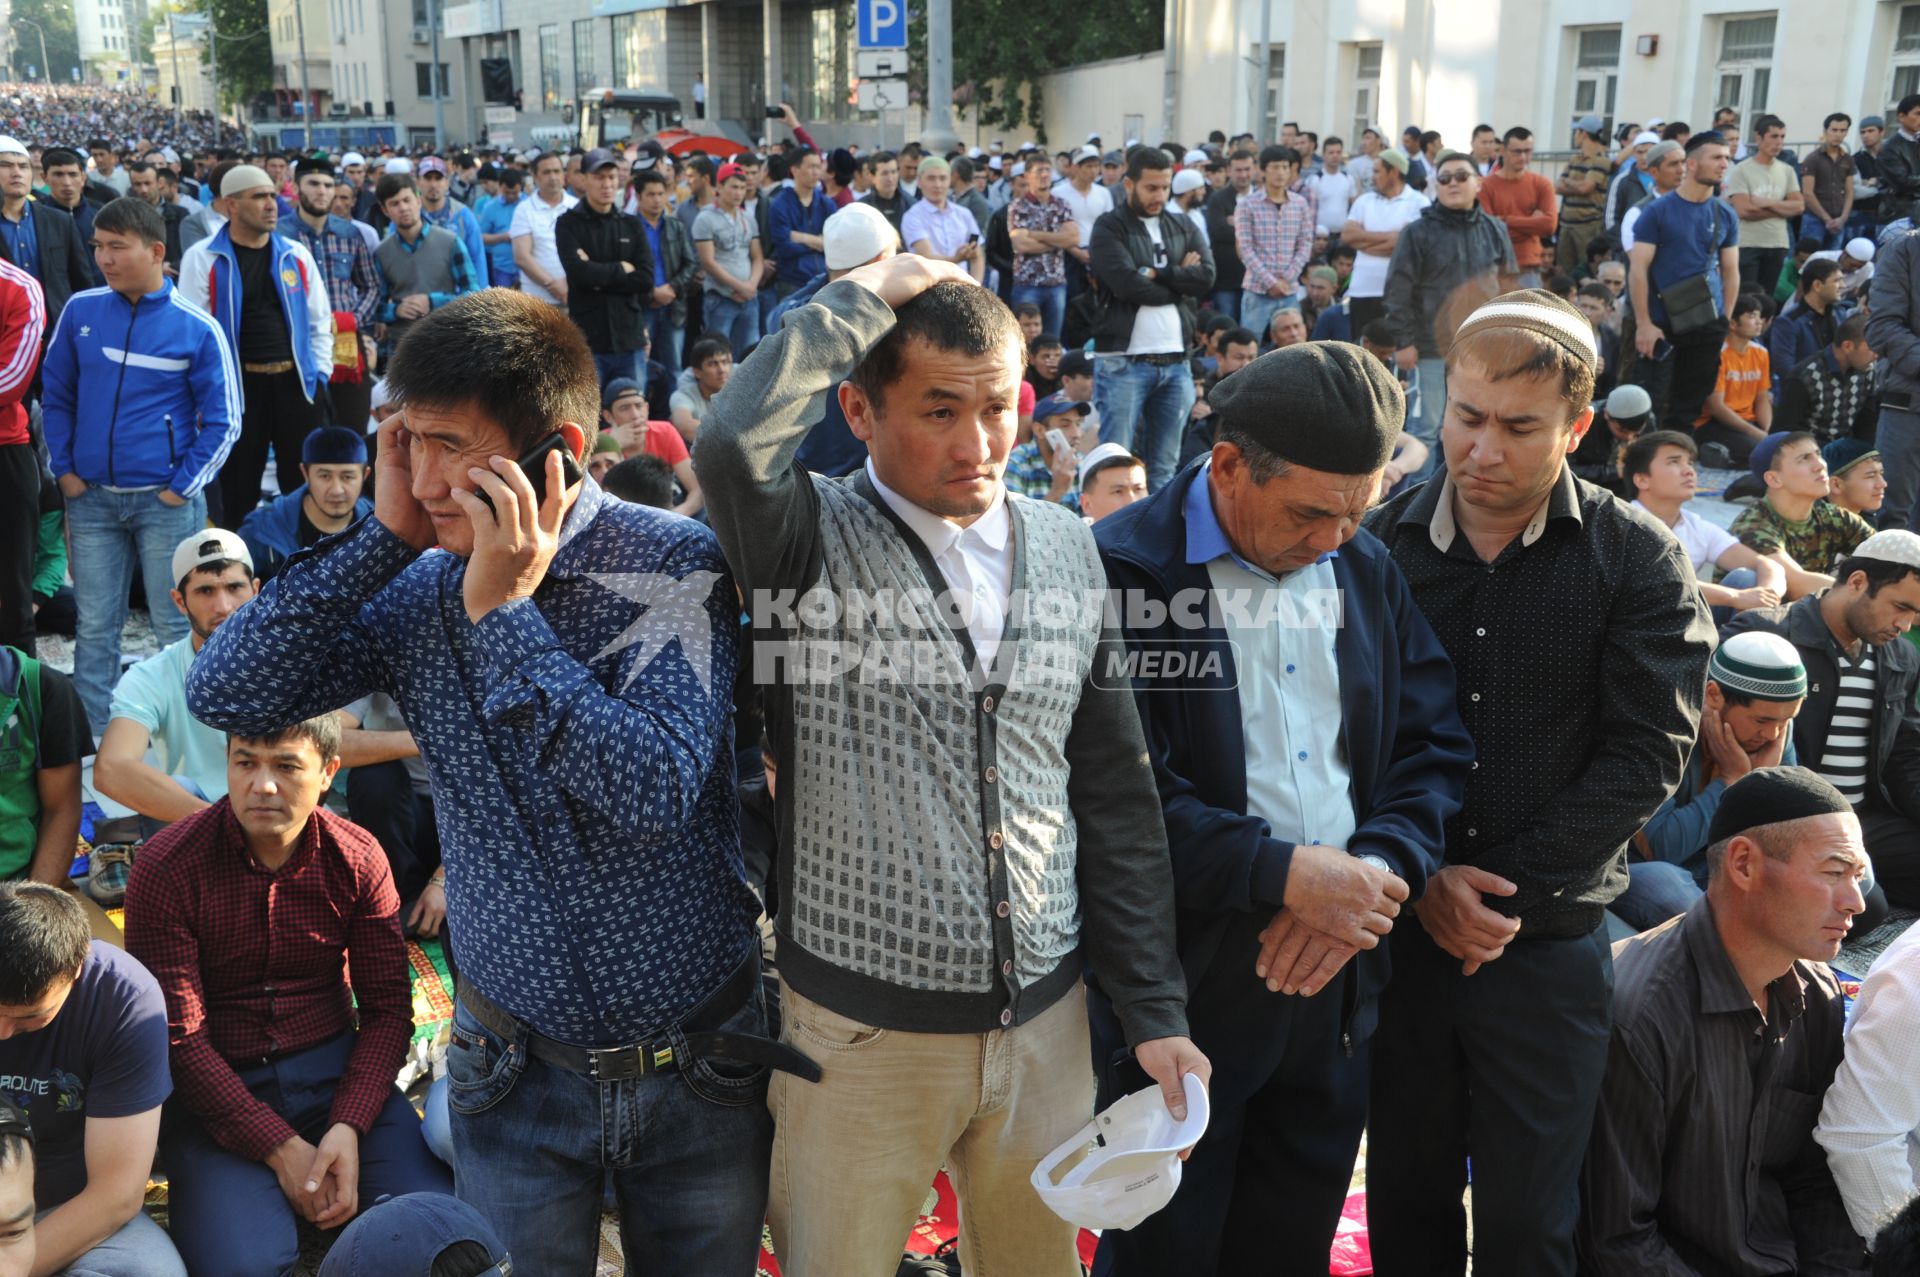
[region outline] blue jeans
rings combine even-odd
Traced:
[[[1241,292],[1237,289],[1217,289],[1211,295],[1211,303],[1214,310],[1233,319],[1238,324],[1241,312]]]
[[[1445,359],[1421,357],[1417,367],[1422,414],[1416,419],[1407,419],[1404,429],[1429,447],[1429,458],[1421,470],[1408,476],[1410,482],[1421,482],[1444,468],[1444,459],[1440,443],[1441,430],[1447,404]]]
[[[1094,402],[1100,417],[1100,441],[1120,444],[1146,461],[1149,492],[1157,491],[1175,474],[1185,422],[1194,405],[1196,393],[1188,363],[1155,364],[1121,355],[1101,355],[1094,357]]]
[[[1036,305],[1041,311],[1043,332],[1059,338],[1064,327],[1066,303],[1066,284],[1048,285],[1044,286],[1015,284],[1012,291],[1012,300],[1014,308],[1029,303]]]
[[[1300,295],[1297,289],[1294,294],[1283,297],[1272,297],[1265,294],[1248,290],[1242,290],[1239,313],[1241,326],[1252,330],[1263,345],[1270,337],[1269,329],[1274,315],[1282,309],[1300,309]]]
[[[208,526],[204,493],[175,508],[160,500],[159,489],[120,491],[90,485],[86,492],[66,503],[77,616],[74,679],[95,735],[106,731],[112,694],[121,672],[120,636],[128,615],[128,598],[135,561],[139,562],[154,633],[164,646],[187,636],[188,621],[171,600],[171,558],[180,542]]]
[[[270,1167],[224,1149],[177,1100],[168,1103],[160,1149],[170,1177],[171,1236],[193,1277],[283,1277],[295,1270],[301,1248],[294,1213]],[[254,1096],[280,1114],[301,1137],[317,1144],[332,1124],[330,1106],[353,1047],[355,1034],[349,1031],[321,1045],[263,1065],[239,1068],[239,1078]],[[383,1196],[425,1191],[446,1193],[452,1190],[449,1169],[431,1154],[422,1136],[421,1123],[403,1094],[393,1089],[373,1126],[359,1141],[359,1201],[369,1205]]]
[[[141,1210],[116,1232],[86,1252],[70,1266],[62,1270],[61,1277],[187,1277],[187,1272],[167,1232]]]
[[[1880,513],[1879,527],[1883,529],[1913,529],[1916,521],[1916,505],[1920,503],[1920,414],[1884,406],[1879,415],[1875,446],[1882,456],[1888,486]]]
[[[464,1005],[457,1005],[448,1059],[449,1103],[458,1195],[488,1219],[514,1257],[516,1270],[538,1275],[591,1273],[597,1256],[604,1185],[611,1172],[628,1271],[651,1273],[752,1273],[767,1202],[773,1124],[764,1097],[764,1071],[698,1061],[684,1070],[604,1083],[529,1056],[522,1029],[507,1039],[482,1026]],[[725,1031],[764,1034],[764,1006],[757,981],[752,998],[722,1026]],[[666,1033],[680,1047],[678,1028]]]
[[[647,351],[642,350],[614,353],[591,352],[600,384],[602,388],[619,378],[630,378],[645,388]]]
[[[704,336],[717,336],[727,340],[736,359],[740,358],[761,339],[760,310],[757,299],[740,302],[725,294],[708,291],[704,298]]]
[[[1637,932],[1657,926],[1678,914],[1685,912],[1704,894],[1692,872],[1683,866],[1667,862],[1630,859],[1628,864],[1629,886],[1608,908]]]
[[[648,361],[659,368],[670,392],[679,373],[681,352],[685,331],[684,326],[675,327],[671,322],[672,306],[650,308],[647,312],[647,328],[650,344],[647,354]]]

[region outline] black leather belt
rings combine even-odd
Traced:
[[[676,1071],[701,1058],[714,1057],[786,1071],[809,1082],[819,1081],[820,1066],[797,1050],[775,1040],[749,1034],[716,1030],[746,1004],[760,977],[758,954],[750,954],[720,988],[701,1002],[679,1026],[680,1045],[667,1035],[621,1047],[587,1048],[545,1037],[491,1002],[464,980],[459,983],[457,998],[482,1025],[505,1039],[522,1042],[530,1056],[601,1082],[621,1081]]]
[[[1135,361],[1153,365],[1164,366],[1182,363],[1187,361],[1188,357],[1185,353],[1174,353],[1148,354],[1129,356]]]

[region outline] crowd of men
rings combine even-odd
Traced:
[[[1529,129],[1323,138],[1309,131],[1115,148],[822,149],[792,113],[765,153],[672,155],[650,139],[583,153],[278,154],[57,90],[0,102],[0,589],[0,1274],[288,1274],[314,1228],[333,1236],[325,1274],[589,1273],[611,1201],[631,1271],[751,1273],[765,1220],[785,1274],[891,1273],[936,1172],[951,1175],[968,1272],[1077,1275],[1079,1223],[1031,1178],[1099,1109],[1148,1087],[1180,1122],[1205,1087],[1207,1127],[1156,1212],[1100,1236],[1096,1273],[1325,1272],[1365,1131],[1370,1248],[1379,1274],[1465,1273],[1488,1274],[1920,1274],[1920,1093],[1909,1064],[1920,941],[1898,940],[1866,974],[1851,1025],[1831,959],[1893,910],[1920,911],[1920,534],[1920,313],[1920,94],[1899,102],[1899,129],[1835,113],[1801,156],[1775,116],[1574,128],[1575,157],[1544,177]],[[420,1116],[395,1085],[413,1033],[406,940],[438,937],[460,979],[444,1073]],[[1729,529],[1692,508],[1704,468],[1742,471]],[[120,648],[136,583],[162,649],[134,662]],[[87,877],[72,874],[86,794],[100,799]],[[41,635],[74,635],[72,677],[35,657]],[[166,1229],[141,1209],[156,1163],[170,1182]]]

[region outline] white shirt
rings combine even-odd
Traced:
[[[1910,928],[1871,965],[1847,1028],[1844,1056],[1826,1092],[1815,1133],[1855,1231],[1869,1238],[1920,1189],[1920,1072],[1913,1063],[1920,1054],[1920,927]]]
[[[1011,522],[1004,485],[997,489],[990,508],[965,529],[911,502],[881,482],[869,458],[865,473],[881,497],[926,546],[950,589],[956,609],[968,609],[967,627],[980,668],[991,666],[1003,634],[1011,593],[1012,573]]]
[[[1346,171],[1353,181],[1356,196],[1373,191],[1374,177],[1376,159],[1363,154],[1354,156],[1347,161],[1345,167]]]
[[[1330,235],[1338,233],[1348,218],[1350,205],[1357,193],[1353,180],[1347,172],[1343,170],[1336,172],[1321,172],[1308,178],[1306,182],[1315,195],[1317,207],[1316,225],[1319,233]]]
[[[1186,211],[1186,215],[1198,233],[1202,242],[1211,248],[1210,233],[1207,224],[1204,202]]]
[[[1070,180],[1063,180],[1055,183],[1052,189],[1053,194],[1065,202],[1072,211],[1079,231],[1079,247],[1085,248],[1089,245],[1094,221],[1101,215],[1113,209],[1114,205],[1112,193],[1096,181],[1083,197]]]
[[[1177,305],[1167,304],[1156,306],[1142,305],[1137,309],[1126,354],[1141,355],[1177,353],[1185,348]],[[1154,246],[1153,268],[1162,273],[1172,266],[1162,234],[1161,216],[1139,219]]]
[[[1353,202],[1344,219],[1356,222],[1366,231],[1376,232],[1398,231],[1415,220],[1428,205],[1428,197],[1410,187],[1403,187],[1401,193],[1389,199],[1371,190]],[[1347,292],[1348,298],[1383,298],[1391,259],[1361,252],[1356,254]]]
[[[911,252],[916,243],[925,240],[932,255],[950,258],[968,243],[969,237],[979,236],[981,229],[970,210],[949,198],[943,206],[936,206],[930,198],[913,203],[902,216],[901,227],[903,247]]]
[[[560,203],[549,205],[538,192],[517,202],[510,228],[510,238],[514,240],[531,236],[533,258],[549,277],[563,277],[564,273],[555,245],[554,224],[561,215],[579,202],[570,194],[563,193]],[[550,291],[533,280],[530,272],[521,272],[520,288],[528,294],[548,303],[558,305],[560,301]]]
[[[1683,508],[1676,525],[1668,525],[1636,498],[1631,504],[1652,515],[1672,532],[1681,544],[1693,566],[1697,580],[1710,580],[1709,571],[1726,551],[1739,545],[1739,541],[1725,529]]]

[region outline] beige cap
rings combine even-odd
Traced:
[[[240,165],[229,171],[222,182],[219,194],[223,199],[261,187],[274,187],[274,181],[264,169],[251,165]]]

